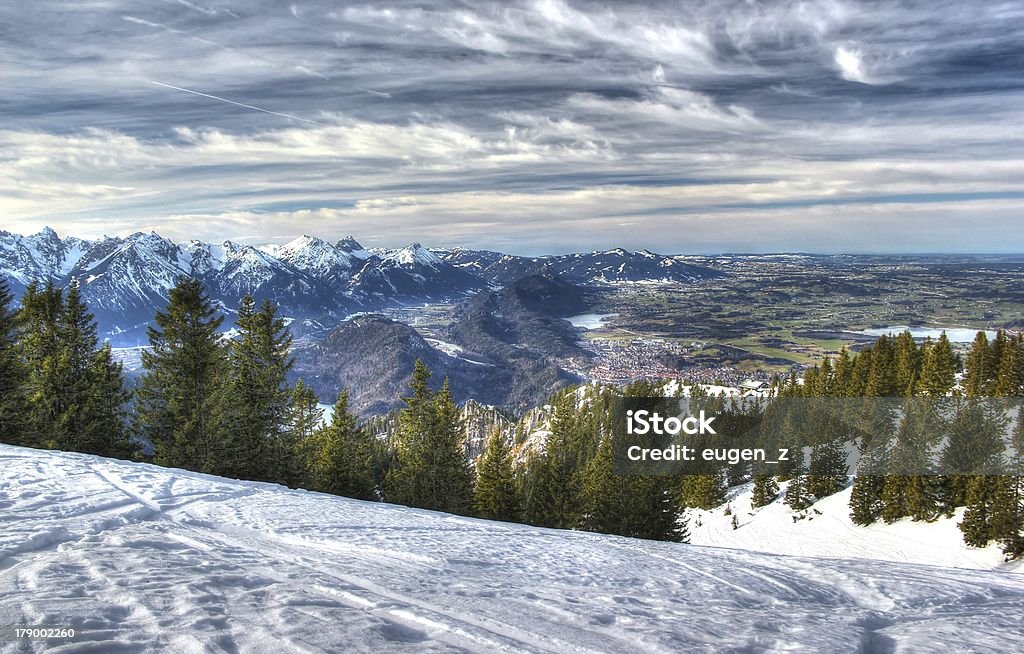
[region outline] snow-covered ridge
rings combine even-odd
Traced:
[[[33,236],[22,236],[0,231],[0,277],[9,280],[17,297],[32,280],[50,281],[63,286],[77,279],[90,306],[97,313],[102,337],[113,337],[118,345],[132,346],[145,341],[145,327],[155,310],[165,303],[170,289],[182,275],[200,279],[213,301],[230,312],[245,293],[273,301],[290,314],[316,320],[337,318],[361,310],[377,310],[389,306],[459,298],[486,285],[482,280],[447,264],[418,243],[376,257],[350,236],[333,244],[306,234],[282,246],[255,247],[226,241],[216,245],[193,240],[178,245],[152,232],[89,241],[71,238],[62,239],[50,228]]]
[[[0,446],[0,488],[5,520],[0,535],[0,624],[48,623],[72,626],[90,650],[364,651],[573,652],[782,651],[874,652],[893,651],[1024,651],[1019,619],[1024,593],[1022,575],[856,559],[794,557],[612,537],[463,518],[89,456]],[[20,645],[0,643],[1,651],[15,651]]]

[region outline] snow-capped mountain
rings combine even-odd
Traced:
[[[76,279],[100,326],[101,335],[120,345],[133,345],[145,342],[145,330],[155,311],[166,303],[169,290],[183,274],[198,278],[225,314],[230,314],[244,294],[252,294],[258,302],[267,299],[279,305],[283,314],[300,319],[340,319],[354,312],[387,306],[460,298],[487,285],[481,280],[444,262],[420,244],[376,256],[350,237],[334,244],[306,234],[283,246],[261,248],[229,242],[210,244],[195,240],[179,245],[154,233],[138,233],[125,237],[106,237],[90,241],[74,238],[61,239],[53,230],[47,229],[29,237],[0,231],[0,273],[19,296],[33,280],[65,285]]]
[[[360,296],[371,298],[389,298],[411,302],[422,299],[437,300],[451,296],[451,289],[455,288],[475,291],[484,289],[487,285],[480,277],[452,266],[417,242],[402,249],[392,250],[381,249],[373,251],[360,270],[353,275],[353,288]]]
[[[80,239],[72,238],[61,240],[55,231],[45,227],[41,232],[30,236],[22,236],[0,230],[0,270],[8,277],[16,294],[22,292],[25,286],[34,279],[46,279],[67,274],[85,253],[88,244]]]
[[[0,231],[0,275],[7,279],[17,297],[34,280],[65,285],[76,279],[100,324],[100,333],[120,346],[145,343],[145,328],[155,312],[166,303],[168,292],[182,274],[198,278],[224,313],[229,315],[244,294],[252,294],[258,302],[267,299],[279,305],[286,316],[330,325],[353,313],[403,305],[461,299],[488,286],[506,285],[526,276],[541,273],[559,275],[572,282],[585,284],[651,280],[692,281],[718,276],[719,272],[646,251],[634,253],[623,250],[533,258],[462,249],[433,251],[416,242],[402,249],[367,249],[351,236],[334,243],[306,234],[284,245],[256,247],[229,242],[214,244],[193,240],[179,245],[154,233],[136,233],[126,237],[105,237],[94,240],[61,237],[49,227],[29,237]]]
[[[720,271],[686,262],[682,258],[657,254],[644,250],[633,252],[620,248],[606,251],[537,257],[521,257],[494,252],[457,248],[435,251],[441,259],[463,270],[482,277],[492,284],[503,286],[528,275],[539,274],[555,275],[575,284],[598,284],[660,281],[689,283],[725,276]]]

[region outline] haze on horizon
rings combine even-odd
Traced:
[[[395,246],[413,242],[537,254],[625,247],[663,252],[1024,252],[1024,5],[1019,3],[891,2],[695,2],[591,3],[544,0],[513,2],[275,2],[86,0],[78,3],[43,1],[0,6],[0,228],[30,234],[49,224],[62,234],[90,237],[154,230],[172,239],[281,244],[304,232],[335,240],[350,233],[369,246]]]

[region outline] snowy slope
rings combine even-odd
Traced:
[[[1004,564],[1002,555],[996,543],[982,549],[967,547],[957,526],[964,516],[962,507],[950,518],[943,517],[932,523],[914,522],[907,518],[891,524],[878,523],[865,527],[854,525],[849,518],[849,503],[851,487],[821,500],[805,511],[795,512],[784,503],[784,490],[788,484],[783,482],[781,495],[772,504],[756,509],[751,508],[752,483],[731,489],[728,504],[710,511],[691,511],[691,543],[734,548],[775,554],[873,559],[950,567],[1024,572],[1022,563]],[[724,514],[727,506],[737,517],[739,528],[732,528],[732,516]]]
[[[468,651],[544,652],[703,651],[762,652],[789,650],[840,652],[937,651],[1022,651],[1024,644],[1019,622],[1024,603],[1024,576],[988,570],[965,570],[880,561],[794,557],[635,540],[480,521],[98,458],[0,446],[0,624],[71,624],[95,646],[88,651],[143,651],[160,648],[175,652]],[[21,644],[0,641],[0,651],[32,651]]]

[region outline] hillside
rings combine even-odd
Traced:
[[[840,557],[917,563],[948,567],[1024,571],[1024,562],[1002,563],[1002,554],[995,542],[982,549],[967,547],[956,524],[963,518],[963,508],[958,509],[951,518],[942,517],[932,523],[914,522],[907,518],[889,525],[879,522],[866,527],[853,524],[849,516],[850,487],[817,502],[804,511],[795,512],[783,502],[787,482],[782,482],[780,496],[772,504],[756,509],[751,508],[752,483],[731,488],[727,504],[710,511],[692,510],[690,527],[692,543],[776,554],[803,556],[819,556],[823,554]],[[732,528],[732,516],[725,513],[727,509],[737,517],[738,529]]]
[[[403,406],[399,397],[408,390],[408,383],[416,360],[421,359],[433,373],[435,385],[439,387],[445,377],[449,377],[457,400],[461,402],[473,397],[483,397],[492,402],[501,401],[498,390],[505,387],[496,384],[495,379],[503,380],[503,371],[446,352],[433,346],[411,327],[380,315],[362,315],[345,321],[328,333],[320,342],[294,350],[295,361],[292,376],[302,378],[316,390],[323,402],[331,403],[342,388],[348,388],[353,409],[363,414],[381,413]]]
[[[798,649],[837,652],[945,651],[1020,651],[1024,646],[1018,620],[1024,600],[1024,577],[1012,573],[849,558],[779,556],[729,549],[641,541],[463,518],[87,456],[0,446],[0,485],[5,524],[0,534],[0,624],[72,625],[89,651],[362,651],[577,652],[778,651]],[[25,651],[20,643],[1,642],[1,652]]]

